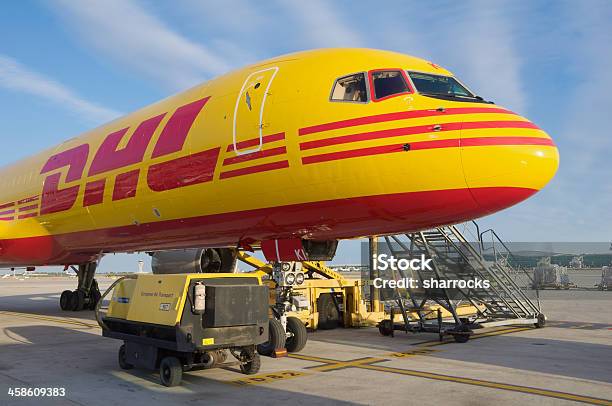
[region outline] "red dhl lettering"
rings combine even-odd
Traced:
[[[52,156],[43,167],[41,174],[50,174],[44,179],[40,213],[47,214],[70,210],[76,202],[82,184],[61,188],[62,172],[66,170],[66,177],[62,183],[71,183],[81,181],[89,155],[89,144],[83,144]],[[163,113],[140,123],[123,149],[117,148],[129,131],[129,127],[113,132],[106,137],[97,151],[87,174],[88,178],[141,163],[155,131],[167,113]],[[209,150],[157,163],[147,169],[147,182],[151,190],[157,191],[169,190],[205,182],[212,180],[219,154],[221,148],[214,148]],[[211,97],[206,97],[178,108],[166,123],[154,148],[151,158],[157,158],[183,151],[188,134],[196,118]],[[119,174],[115,178],[112,200],[118,200],[135,197],[141,169],[133,169]],[[103,203],[106,178],[86,182],[83,202],[84,207]]]

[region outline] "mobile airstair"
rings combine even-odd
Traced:
[[[466,342],[475,328],[522,324],[527,324],[542,327],[546,321],[541,309],[537,290],[530,290],[533,281],[527,272],[511,265],[512,253],[492,229],[480,232],[477,224],[473,222],[462,225],[464,230],[460,232],[460,226],[447,226],[415,233],[383,237],[392,257],[409,259],[423,256],[430,259],[430,269],[393,270],[390,276],[396,280],[408,278],[418,281],[415,288],[395,288],[392,296],[393,309],[391,319],[379,323],[380,333],[391,336],[396,330],[436,332],[441,336],[452,335],[457,342]],[[425,305],[434,302],[452,314],[452,319],[443,320],[439,309],[437,317],[427,314]],[[475,316],[461,317],[456,310],[463,304],[471,304],[479,310]],[[488,282],[488,288],[472,284],[478,280]],[[450,287],[438,281],[461,281]],[[475,241],[468,241],[466,235],[471,233]],[[408,315],[418,314],[417,319]],[[400,316],[396,322],[395,315]]]

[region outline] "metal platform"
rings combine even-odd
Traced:
[[[394,289],[395,308],[390,319],[383,322],[379,326],[382,334],[391,335],[395,330],[436,332],[441,335],[450,334],[459,342],[467,341],[475,328],[519,324],[530,324],[539,327],[544,325],[545,318],[541,311],[537,290],[528,290],[533,284],[530,275],[523,270],[510,267],[508,259],[512,254],[493,230],[487,230],[481,233],[476,223],[469,223],[472,227],[472,235],[476,241],[471,241],[455,226],[447,226],[416,233],[383,237],[390,252],[396,258],[416,258],[422,255],[431,259],[431,270],[395,271],[400,275],[392,275],[394,279],[409,278],[419,281],[418,288]],[[449,280],[469,281],[480,280],[489,282],[490,287],[424,287],[424,281],[445,281]],[[452,320],[443,320],[440,314],[432,320],[422,309],[430,302],[435,302],[452,314]],[[478,313],[471,317],[461,317],[457,311],[458,307],[469,303],[478,309]],[[401,323],[396,323],[394,314],[401,314]],[[486,237],[491,237],[492,242],[487,244],[482,241]],[[486,260],[484,254],[488,250],[493,252],[486,255],[494,260]],[[409,313],[418,314],[418,319],[410,318]]]

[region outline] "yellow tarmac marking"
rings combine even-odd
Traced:
[[[467,384],[498,389],[556,398],[566,400],[582,402],[597,405],[603,405],[612,406],[612,401],[603,399],[580,395],[543,389],[510,384],[507,384],[484,380],[452,376],[433,373],[374,365],[361,365],[359,368],[418,377],[429,379]]]
[[[309,361],[325,363],[324,365],[306,368],[308,369],[321,372],[326,372],[346,368],[357,368],[423,378],[478,386],[523,393],[549,397],[566,400],[582,402],[597,405],[603,405],[612,406],[612,401],[593,397],[538,388],[496,382],[478,379],[459,377],[428,372],[383,366],[372,364],[389,361],[388,359],[374,358],[365,358],[346,361],[317,357],[312,357],[301,354],[291,354],[290,357]]]
[[[377,365],[371,364],[390,361],[386,359],[369,357],[345,361],[319,357],[313,357],[301,354],[290,354],[289,357],[301,360],[324,363],[320,366],[306,367],[308,369],[320,372],[325,372],[348,368],[357,368],[424,378],[479,386],[543,396],[598,405],[612,406],[612,401],[603,399],[580,395],[543,389],[476,379],[460,377]],[[239,386],[267,383],[309,375],[308,373],[297,371],[280,371],[273,373],[263,374],[235,380],[228,382]],[[100,328],[97,324],[88,323],[76,320],[52,316],[45,316],[33,314],[0,310],[0,314],[17,317],[21,317],[63,324],[67,324],[92,328]],[[427,347],[448,344],[455,341],[446,341],[442,342],[428,342],[417,345],[424,348],[419,350],[389,354],[396,358],[418,355],[424,355],[435,350],[427,351]],[[520,327],[472,335],[470,339],[475,339],[517,332],[531,329],[527,327]],[[580,328],[592,325],[588,324],[574,327]]]
[[[530,327],[518,327],[514,328],[507,329],[494,331],[491,332],[474,334],[470,336],[470,340],[500,335],[529,330],[533,329]],[[455,340],[448,340],[446,341],[433,341],[416,344],[416,346],[421,347],[431,347],[450,344],[455,343]]]
[[[280,371],[272,373],[262,374],[253,376],[246,378],[242,378],[233,380],[227,382],[229,383],[241,386],[248,385],[252,385],[270,383],[275,382],[281,380],[290,379],[303,376],[309,375],[308,373],[297,371],[291,371],[288,370],[284,371]]]
[[[368,364],[379,362],[387,361],[386,359],[369,357],[365,358],[347,361],[337,361],[333,364],[329,363],[325,365],[313,367],[307,367],[307,369],[323,372],[331,371],[341,369],[347,368],[354,367],[358,368]]]
[[[94,328],[99,328],[98,324],[94,324],[72,319],[53,316],[46,316],[34,314],[18,312],[6,311],[0,310],[0,315],[4,315],[17,317],[28,318],[37,320],[53,322],[56,323],[74,325],[83,327]]]
[[[568,328],[575,329],[579,329],[587,327],[592,327],[592,324],[583,324],[581,325],[571,326]]]
[[[411,350],[412,351],[398,352],[390,353],[387,355],[396,358],[402,358],[411,357],[419,355],[428,355],[431,353],[439,351],[440,350],[436,350],[428,348],[421,348],[423,349]]]

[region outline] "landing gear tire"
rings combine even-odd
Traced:
[[[181,383],[182,379],[183,369],[182,365],[179,359],[175,357],[170,356],[162,359],[160,363],[160,380],[163,385],[168,387],[172,387],[177,386]]]
[[[287,332],[292,334],[286,339],[286,343],[285,345],[288,352],[293,353],[301,351],[305,346],[307,342],[307,330],[304,324],[298,318],[294,317],[287,317]]]
[[[261,363],[261,359],[258,353],[254,352],[251,361],[244,363],[240,365],[241,372],[247,375],[251,375],[255,374],[260,371]],[[249,356],[248,351],[244,350],[241,353],[241,358],[245,358]]]
[[[533,325],[537,328],[541,328],[545,327],[546,323],[546,318],[545,314],[541,313],[537,315],[537,322]]]
[[[126,350],[125,343],[123,346],[122,344],[118,352],[118,361],[120,368],[124,370],[128,370],[133,369],[134,366],[126,361]]]
[[[95,289],[92,287],[90,294],[89,302],[88,307],[89,310],[95,310],[96,307],[98,303],[101,298],[101,294],[97,286],[97,284],[95,284]]]
[[[318,299],[318,314],[319,312],[318,327],[319,329],[324,330],[334,329],[338,327],[340,323],[340,314],[337,307],[331,294],[325,293],[327,294],[321,294]]]
[[[69,290],[64,290],[61,295],[60,298],[60,306],[61,310],[66,311],[70,309],[70,307],[71,297],[73,292]]]
[[[80,290],[75,290],[77,291],[72,292],[70,303],[70,310],[75,311],[82,311],[85,305],[85,294],[84,292]]]
[[[268,341],[257,346],[257,352],[264,356],[271,356],[275,350],[280,350],[285,348],[286,344],[286,334],[281,322],[275,318],[269,319],[269,339]]]

